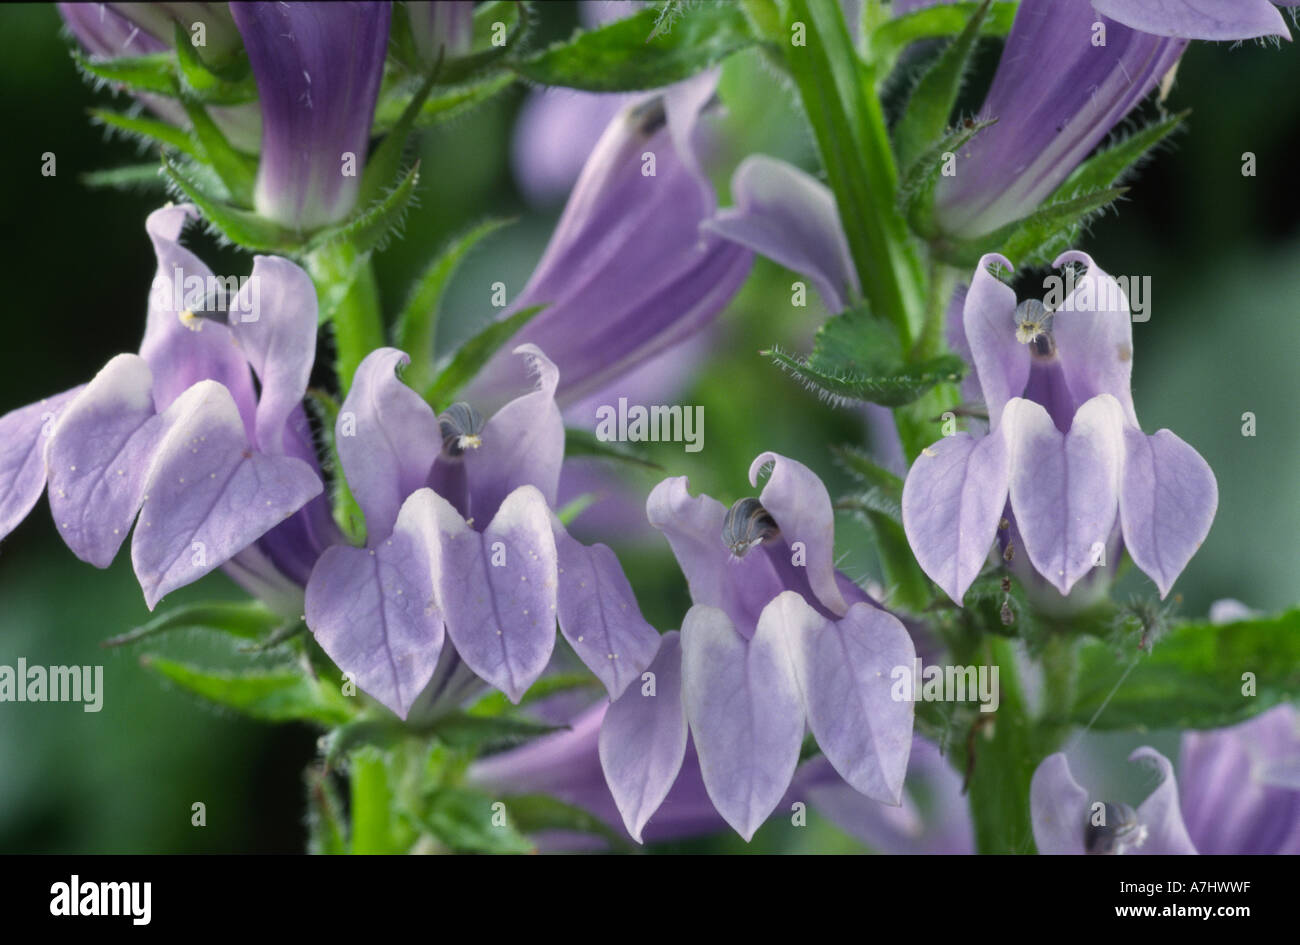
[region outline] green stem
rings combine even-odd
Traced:
[[[393,793],[389,783],[389,773],[382,756],[371,752],[362,752],[354,756],[351,763],[352,853],[357,854],[378,854],[400,852],[394,849],[391,833]]]
[[[875,93],[870,65],[862,61],[854,47],[838,3],[833,0],[791,0],[788,26],[804,25],[806,45],[793,45],[794,29],[787,30],[780,40],[815,137],[863,291],[874,315],[891,321],[907,349],[920,329],[924,306],[924,278],[903,218],[896,205],[897,173],[881,104]]]
[[[972,733],[967,764],[970,771],[969,796],[978,853],[1034,853],[1028,787],[1038,760],[1035,733],[1027,713],[1011,641],[997,637],[987,637],[990,664],[999,667],[1000,705],[990,721],[977,723]]]
[[[307,262],[321,301],[323,317],[332,321],[336,350],[336,369],[341,395],[346,395],[358,366],[368,353],[386,344],[379,294],[372,264],[368,256],[359,254],[351,244],[339,243],[324,247],[309,256]]]

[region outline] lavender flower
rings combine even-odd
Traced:
[[[244,42],[258,87],[263,123],[261,154],[254,196],[255,207],[262,216],[298,230],[310,230],[340,221],[352,212],[357,199],[387,48],[391,9],[388,3],[238,3],[229,5]]]
[[[923,570],[958,603],[981,569],[1001,521],[1004,542],[1012,525],[1021,545],[1009,554],[1018,560],[1024,552],[1037,574],[1064,596],[1103,559],[1115,560],[1121,536],[1133,561],[1155,581],[1163,597],[1208,533],[1218,503],[1214,474],[1197,452],[1167,429],[1146,436],[1138,424],[1130,389],[1133,348],[1128,302],[1117,283],[1082,252],[1068,251],[1055,264],[1082,263],[1088,269],[1054,313],[1032,300],[1017,307],[1013,292],[986,270],[992,262],[1011,269],[1006,259],[993,253],[982,257],[965,298],[963,316],[966,339],[989,412],[990,430],[985,436],[956,433],[923,450],[907,476],[901,505],[908,540]]]
[[[1088,793],[1074,781],[1064,754],[1055,754],[1042,761],[1031,782],[1031,806],[1035,839],[1040,853],[1295,854],[1300,850],[1300,716],[1293,706],[1282,705],[1231,728],[1183,734],[1180,757],[1181,792],[1168,759],[1150,748],[1140,748],[1130,758],[1153,764],[1162,779],[1155,790],[1137,809],[1089,800]]]
[[[553,651],[556,620],[575,651],[616,697],[637,676],[653,655],[657,636],[640,614],[630,587],[612,551],[603,545],[585,546],[570,537],[552,513],[564,450],[564,428],[554,396],[560,377],[554,364],[535,345],[516,348],[537,374],[537,388],[509,402],[479,428],[468,405],[452,407],[439,420],[425,402],[396,378],[395,370],[409,359],[391,347],[372,352],[361,364],[335,429],[339,458],[348,483],[365,516],[368,539],[365,549],[340,544],[323,553],[306,586],[306,618],[322,647],[367,692],[404,718],[433,675],[447,636],[464,664],[516,702],[546,667]]]
[[[911,660],[915,650],[905,628],[833,567],[833,513],[828,493],[816,475],[799,463],[770,452],[757,457],[750,469],[751,484],[769,463],[773,472],[759,499],[742,500],[729,511],[709,496],[689,497],[684,476],[663,481],[646,503],[649,518],[666,536],[689,583],[693,603],[680,632],[665,633],[649,670],[655,683],[629,689],[611,707],[601,728],[601,763],[629,833],[636,838],[677,781],[690,733],[699,756],[704,783],[717,810],[747,840],[786,793],[796,770],[806,721],[835,771],[859,793],[893,804],[899,803],[911,740],[913,705],[890,698],[889,670]]]
[[[1100,13],[1133,29],[1156,35],[1176,38],[1231,41],[1270,36],[1290,38],[1286,23],[1275,6],[1291,7],[1300,5],[1299,0],[1167,0],[1093,0],[1093,7]]]
[[[752,262],[749,252],[700,231],[700,223],[713,214],[714,195],[699,166],[692,143],[698,117],[713,95],[718,76],[715,70],[657,92],[626,108],[609,126],[586,165],[537,268],[509,312],[541,303],[548,306],[517,334],[515,343],[532,343],[549,353],[565,378],[557,394],[564,403],[577,398],[697,332],[718,314],[742,283]],[[510,364],[503,348],[468,389],[476,400],[498,401],[509,386]]]
[[[1029,214],[1060,185],[1096,145],[1129,113],[1176,63],[1187,41],[1154,36],[1105,19],[1105,45],[1094,45],[1094,26],[1099,16],[1088,4],[1071,0],[1022,0],[991,87],[977,118],[998,121],[975,136],[959,154],[955,176],[940,178],[935,194],[935,220],[946,235],[965,240],[976,239]]]
[[[184,221],[196,213],[191,206],[173,206],[151,213],[146,225],[159,261],[140,355],[118,355],[88,384],[0,418],[0,487],[0,536],[8,533],[30,511],[47,482],[51,510],[60,535],[80,559],[107,568],[138,515],[132,546],[132,562],[150,609],[166,594],[230,561],[291,517],[323,490],[308,439],[303,443],[301,403],[314,354],[317,298],[310,279],[294,264],[276,257],[256,256],[252,276],[229,303],[231,312],[204,310],[214,279],[209,269],[178,242]],[[244,565],[253,575],[275,565],[267,552]]]

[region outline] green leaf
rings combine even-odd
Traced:
[[[633,91],[668,85],[688,78],[756,42],[741,8],[734,3],[711,3],[691,6],[668,30],[656,32],[660,11],[650,8],[595,30],[578,33],[572,38],[512,64],[520,75],[534,82],[600,92]]]
[[[1000,252],[1019,267],[1050,263],[1058,253],[1072,243],[1080,230],[1090,218],[1126,192],[1127,187],[1101,190],[1043,206],[1028,216],[1012,222],[975,242],[941,242],[934,244],[935,253],[945,262],[963,268],[973,268],[984,253],[992,251]]]
[[[493,808],[499,801],[485,794],[464,788],[445,787],[435,791],[429,797],[427,807],[420,818],[420,825],[451,850],[462,853],[531,853],[535,847],[510,822],[510,806],[506,804],[504,820],[499,815],[500,808]]]
[[[789,25],[804,24],[807,45],[786,47],[785,55],[818,146],[863,291],[874,313],[890,322],[906,344],[919,332],[924,308],[924,278],[903,217],[891,195],[897,193],[897,172],[880,102],[857,55],[838,4],[832,0],[790,0]]]
[[[357,254],[363,254],[377,248],[382,249],[401,226],[419,180],[419,163],[417,162],[385,196],[341,225],[317,233],[305,246],[305,252],[312,253],[331,246],[346,244],[354,248]]]
[[[429,733],[449,747],[482,750],[491,747],[510,747],[528,739],[562,730],[567,726],[555,726],[518,716],[507,715],[497,716],[479,716],[459,711],[435,719],[428,728]]]
[[[872,531],[889,593],[888,604],[917,613],[923,612],[933,599],[933,589],[929,580],[916,561],[902,525],[900,499],[901,489],[896,493],[888,486],[878,485],[859,494],[840,499],[835,508],[854,512]]]
[[[1190,111],[1183,111],[1151,124],[1099,152],[1079,166],[1046,202],[1050,203],[1109,188],[1137,163],[1153,148],[1179,127]]]
[[[135,92],[147,92],[176,98],[179,92],[175,71],[176,67],[175,59],[170,50],[136,57],[124,57],[109,59],[90,59],[75,51],[72,55],[79,68],[88,75],[114,86],[125,86]]]
[[[257,169],[257,161],[236,151],[202,105],[184,98],[182,105],[192,125],[194,137],[199,141],[206,162],[220,178],[235,201],[245,207],[251,206]]]
[[[210,105],[235,105],[257,101],[258,91],[247,55],[241,52],[235,60],[219,68],[210,67],[199,56],[185,27],[179,21],[175,27],[174,41],[183,97],[194,102]]]
[[[1069,721],[1099,730],[1207,729],[1230,725],[1254,716],[1300,693],[1300,608],[1276,615],[1218,625],[1203,621],[1183,622],[1153,644],[1149,653],[1096,641],[1083,646],[1079,656],[1078,691]],[[1246,673],[1253,674],[1256,695],[1243,695]]]
[[[456,117],[489,100],[515,83],[516,77],[509,73],[497,73],[431,94],[422,104],[414,119],[414,128],[423,128]],[[394,126],[417,93],[408,86],[392,89],[380,101],[376,109],[375,132],[385,132]]]
[[[594,432],[585,429],[569,427],[565,432],[565,459],[580,456],[606,459],[654,470],[662,470],[662,466],[648,459],[643,450],[634,445],[613,441],[605,441],[598,438]]]
[[[526,834],[534,834],[549,831],[573,832],[601,837],[617,850],[628,850],[632,846],[628,838],[585,810],[544,794],[509,795],[504,800],[508,817],[520,831]]]
[[[385,189],[401,175],[401,160],[416,119],[434,84],[435,76],[431,73],[409,101],[392,128],[373,152],[368,160],[359,185],[358,205],[365,206],[382,199]]]
[[[948,353],[912,366],[904,362],[897,339],[884,325],[870,318],[865,307],[858,307],[831,318],[818,330],[812,355],[805,359],[775,348],[763,353],[790,374],[831,403],[838,405],[856,402],[869,402],[895,407],[911,402],[937,384],[959,380],[964,369],[961,359]]]
[[[897,500],[901,500],[903,479],[876,463],[866,451],[857,447],[845,445],[837,446],[832,444],[831,451],[837,463],[865,487],[870,488],[880,487]]]
[[[109,189],[152,191],[165,192],[167,185],[160,166],[156,163],[151,162],[143,164],[128,165],[83,173],[78,177],[82,184],[91,189]]]
[[[902,50],[915,41],[954,35],[962,31],[981,4],[977,2],[955,2],[939,4],[886,20],[871,35],[869,43],[872,58],[891,65]],[[981,25],[981,35],[991,37],[1004,36],[1010,32],[1018,4],[1015,0],[1008,2],[993,2]]]
[[[917,83],[893,132],[894,149],[900,167],[908,167],[943,133],[954,106],[991,1],[985,0],[975,10],[965,28],[937,59]]]
[[[232,602],[206,602],[185,605],[158,615],[148,622],[124,634],[107,639],[100,644],[105,647],[114,647],[131,644],[175,630],[200,628],[213,630],[242,639],[251,640],[261,639],[284,623],[284,617],[274,613],[257,601],[236,601]]]
[[[479,224],[455,239],[433,260],[417,280],[409,297],[397,319],[394,335],[396,346],[412,357],[406,373],[409,385],[418,390],[427,388],[434,380],[433,364],[437,322],[444,293],[454,274],[467,254],[485,238],[513,221],[508,219],[490,219]]]
[[[543,309],[544,304],[524,308],[503,319],[492,322],[460,346],[438,373],[436,379],[423,393],[424,399],[441,410],[451,403],[455,394],[478,373],[479,369],[534,316]]]
[[[243,672],[214,671],[154,655],[141,656],[141,664],[181,687],[209,701],[262,721],[279,722],[301,720],[332,726],[346,722],[353,712],[343,698],[294,667]]]
[[[196,159],[200,158],[202,153],[188,132],[165,122],[145,117],[120,113],[104,109],[90,109],[92,121],[148,142],[172,148]],[[158,165],[154,164],[149,166],[156,177],[158,170]]]
[[[913,230],[928,240],[938,234],[933,222],[933,200],[936,186],[949,153],[955,155],[975,134],[996,123],[997,118],[978,121],[968,120],[948,131],[936,142],[924,151],[906,170],[899,191],[900,206]]]
[[[207,192],[191,174],[168,156],[163,155],[163,168],[167,176],[185,197],[196,205],[206,220],[220,233],[233,243],[257,251],[293,255],[300,247],[299,241],[283,228],[250,212],[231,205]]]

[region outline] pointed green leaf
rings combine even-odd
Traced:
[[[1099,641],[1087,643],[1079,654],[1078,690],[1069,721],[1098,730],[1206,729],[1227,726],[1248,719],[1282,702],[1294,699],[1300,688],[1300,608],[1279,614],[1218,625],[1203,621],[1186,621],[1152,644],[1150,652]]]
[[[168,156],[163,155],[163,166],[165,173],[184,196],[196,205],[206,220],[231,242],[256,251],[293,255],[300,247],[298,240],[281,227],[245,210],[232,206],[208,193],[191,174]]]
[[[165,122],[141,116],[125,114],[103,109],[91,109],[89,113],[93,121],[112,129],[123,132],[138,139],[172,148],[194,158],[200,158],[202,153],[188,132]],[[157,175],[158,165],[150,165],[154,174]]]
[[[582,457],[590,457],[606,459],[629,464],[652,470],[662,470],[663,466],[648,459],[644,451],[635,445],[621,442],[600,440],[594,432],[585,429],[569,427],[565,432],[565,458]]]
[[[105,647],[114,647],[131,644],[175,630],[201,628],[213,630],[239,638],[255,640],[261,639],[283,623],[284,617],[274,613],[259,601],[218,601],[188,604],[155,616],[151,620],[127,633],[107,639],[100,644]]]
[[[143,164],[129,165],[84,173],[79,176],[81,183],[88,188],[95,189],[108,188],[126,190],[154,191],[165,192],[168,187],[161,167],[156,163],[150,162]]]
[[[452,402],[454,395],[477,374],[480,368],[530,320],[543,309],[544,304],[524,308],[504,319],[493,321],[460,346],[445,365],[438,371],[436,379],[423,393],[425,400],[439,409],[443,409]]]
[[[373,152],[367,162],[359,187],[358,205],[366,206],[382,199],[384,192],[399,175],[402,158],[415,122],[434,85],[435,76],[432,72],[422,83],[381,143]]]
[[[936,142],[924,151],[907,169],[899,189],[899,202],[909,224],[916,233],[928,239],[934,237],[938,231],[932,220],[935,189],[949,155],[955,155],[975,134],[996,123],[997,118],[979,121],[966,121],[949,130]]]
[[[262,721],[279,722],[301,720],[332,726],[345,723],[353,713],[343,697],[295,668],[251,670],[247,672],[216,671],[154,655],[141,656],[142,665],[156,672],[182,688],[209,701]]]
[[[340,226],[324,230],[312,237],[305,247],[305,251],[311,253],[332,245],[341,244],[351,245],[357,253],[365,253],[377,248],[382,249],[401,226],[419,181],[419,166],[418,161],[393,188],[381,199]]]
[[[200,57],[185,27],[179,21],[175,27],[174,42],[183,95],[191,101],[213,105],[235,105],[257,101],[257,86],[246,54],[241,52],[235,60],[218,69],[209,66]]]
[[[434,377],[433,364],[437,321],[444,292],[463,259],[480,241],[513,221],[508,219],[490,219],[479,224],[450,242],[430,264],[416,282],[410,295],[397,320],[394,335],[396,347],[408,353],[411,358],[406,374],[408,382],[414,389],[421,390],[432,384]]]
[[[968,23],[980,4],[976,2],[953,2],[938,4],[886,20],[871,35],[869,43],[872,58],[888,66],[892,64],[902,50],[913,42],[958,34]],[[1017,0],[1006,0],[992,4],[981,25],[981,35],[992,37],[1004,36],[1010,32],[1018,5]]]
[[[518,81],[512,73],[498,73],[469,81],[459,86],[438,90],[423,102],[414,120],[414,128],[424,128],[445,120],[457,117],[494,97]],[[416,93],[409,84],[389,91],[380,101],[376,109],[375,132],[385,132],[396,124]]]
[[[903,113],[893,131],[894,150],[900,167],[909,167],[946,128],[991,1],[985,0],[975,10],[965,28],[922,76],[914,88]]]
[[[633,91],[658,87],[684,80],[756,42],[742,9],[734,3],[710,3],[691,6],[667,31],[655,32],[660,11],[650,8],[595,30],[577,33],[574,37],[513,63],[516,72],[537,83],[602,92]]]
[[[245,207],[251,206],[257,169],[257,161],[236,151],[202,105],[183,97],[182,105],[191,123],[194,136],[201,146],[204,160],[220,178],[235,202]]]
[[[551,831],[560,831],[592,835],[604,839],[613,849],[627,851],[633,846],[626,836],[612,828],[602,820],[583,809],[545,794],[508,795],[504,800],[508,816],[518,830],[525,834],[536,834]]]
[[[109,59],[91,59],[74,50],[72,55],[79,68],[89,76],[115,86],[125,86],[136,92],[147,92],[176,98],[179,88],[175,73],[176,65],[175,59],[170,50],[136,57],[124,57]]]
[[[486,716],[471,715],[463,712],[456,712],[441,717],[433,722],[426,731],[448,746],[482,751],[488,748],[510,747],[531,738],[562,730],[567,726],[554,726],[516,715]]]
[[[1097,191],[1043,206],[1033,213],[1009,224],[974,242],[942,242],[934,244],[935,253],[946,263],[963,268],[973,268],[985,252],[998,251],[1019,266],[1050,263],[1056,254],[1070,245],[1090,218],[1126,192],[1127,188],[1120,187]]]
[[[837,464],[848,472],[864,486],[868,488],[883,488],[896,499],[901,500],[903,480],[893,473],[876,463],[865,450],[854,446],[844,445],[840,446],[832,445],[831,450]]]
[[[1049,199],[1048,203],[1109,188],[1146,155],[1152,149],[1178,128],[1190,112],[1183,111],[1151,124],[1099,152],[1080,165]]]
[[[494,806],[501,800],[470,789],[446,787],[433,792],[428,800],[427,809],[420,818],[420,825],[451,850],[462,853],[531,853],[535,848],[511,822],[508,803],[505,809],[505,817],[500,816],[501,809]]]

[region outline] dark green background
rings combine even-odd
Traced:
[[[1169,107],[1194,109],[1186,130],[1147,167],[1118,211],[1098,221],[1083,244],[1110,273],[1152,276],[1152,321],[1135,326],[1135,400],[1146,431],[1170,426],[1203,454],[1217,473],[1222,500],[1213,532],[1177,585],[1184,613],[1200,614],[1217,598],[1232,596],[1265,610],[1293,603],[1300,578],[1296,548],[1300,511],[1295,462],[1300,441],[1294,365],[1300,340],[1300,199],[1293,184],[1300,145],[1300,51],[1248,43],[1235,48],[1196,43],[1184,58]],[[97,642],[140,623],[147,614],[124,553],[106,573],[81,564],[58,542],[43,503],[0,547],[0,664],[105,664],[104,711],[90,715],[74,704],[0,704],[0,852],[294,851],[303,849],[300,771],[315,752],[315,733],[304,728],[263,726],[212,710],[150,677],[131,652],[101,650]],[[0,11],[0,197],[3,201],[5,301],[0,413],[86,380],[113,354],[137,348],[154,264],[142,220],[162,199],[156,194],[86,190],[79,174],[141,159],[135,148],[88,125],[85,108],[110,96],[92,91],[77,76],[51,6],[7,5]],[[762,261],[723,320],[716,356],[679,401],[706,405],[706,448],[694,458],[666,445],[653,455],[672,474],[690,472],[693,485],[728,501],[744,492],[747,462],[763,448],[798,456],[838,484],[826,446],[859,437],[860,422],[816,403],[755,354],[774,341],[805,348],[821,313],[789,307],[789,275]],[[389,312],[400,302],[413,275],[448,236],[489,215],[522,213],[521,222],[471,259],[456,283],[452,309],[465,321],[483,316],[481,286],[500,277],[517,292],[538,255],[555,216],[523,206],[508,168],[510,129],[522,95],[511,92],[476,114],[425,134],[420,207],[407,220],[406,235],[378,263]],[[810,139],[779,84],[755,57],[741,56],[726,70],[720,184],[745,150],[764,150],[813,168]],[[677,625],[687,603],[683,582],[659,543],[624,556],[647,614],[663,630]],[[808,832],[769,824],[756,846],[777,849],[851,847],[820,821]],[[215,575],[169,602],[236,594],[225,578]],[[572,20],[568,5],[546,4],[546,32],[564,36]],[[871,569],[870,558],[847,528],[840,541],[858,575]],[[191,803],[206,803],[208,827],[190,827]],[[1242,152],[1257,154],[1258,177],[1241,176]],[[57,177],[40,176],[41,154],[57,154]],[[1241,437],[1241,414],[1257,415],[1258,437]],[[1141,575],[1130,575],[1122,594],[1151,590]],[[643,496],[658,476],[643,476],[633,483]],[[213,262],[222,255],[201,240],[199,251]],[[733,836],[711,848],[743,847]]]

